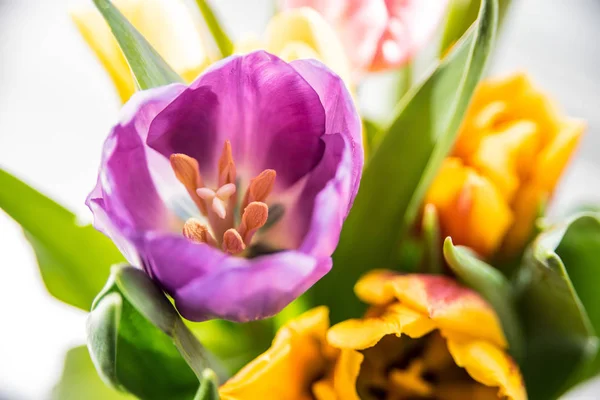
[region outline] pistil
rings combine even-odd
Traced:
[[[196,194],[208,204],[211,204],[213,210],[220,219],[225,219],[227,215],[227,209],[229,206],[229,199],[236,191],[236,186],[232,183],[227,183],[219,188],[216,192],[208,188],[204,187],[196,189]]]

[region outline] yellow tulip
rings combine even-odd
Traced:
[[[334,30],[319,13],[312,9],[306,7],[283,11],[273,17],[269,22],[262,38],[247,37],[237,43],[234,52],[243,53],[259,49],[263,49],[278,56],[288,62],[299,59],[316,59],[324,63],[343,79],[350,88],[351,81],[350,64],[341,41]]]
[[[175,71],[189,83],[212,62],[207,55],[207,49],[211,47],[203,42],[202,29],[182,0],[115,0],[114,4],[159,53]],[[255,50],[263,49],[288,61],[314,58],[324,63],[335,72],[349,85],[351,81],[349,63],[342,44],[335,32],[319,13],[309,8],[301,8],[282,12],[273,17],[267,27],[262,39],[247,37],[235,44],[235,53],[244,53]],[[123,103],[127,101],[136,89],[132,74],[124,57],[106,22],[95,8],[86,7],[73,10],[72,17],[82,35],[111,77]]]
[[[489,257],[501,249],[508,255],[518,252],[525,245],[531,234],[538,211],[551,195],[584,130],[584,123],[562,116],[554,104],[521,73],[501,79],[483,81],[477,89],[467,113],[451,155],[446,159],[425,198],[425,202],[437,207],[443,234],[452,237],[455,243],[471,247],[482,256]]]
[[[249,364],[221,387],[220,394],[224,400],[237,400],[270,398],[286,400],[307,399],[330,400],[349,400],[372,397],[389,399],[422,398],[449,400],[460,399],[496,399],[525,400],[527,396],[519,369],[506,351],[507,344],[498,319],[491,307],[477,294],[446,277],[419,275],[400,275],[387,271],[373,271],[360,280],[355,288],[358,297],[372,306],[363,318],[344,321],[330,328],[326,309],[322,307],[314,309],[291,321],[278,332],[271,348]]]
[[[191,81],[207,66],[208,60],[199,23],[182,0],[113,0],[114,4],[121,12],[162,56],[172,68],[186,80]],[[71,15],[82,36],[94,52],[110,76],[123,103],[127,101],[136,89],[133,76],[116,40],[100,13],[93,6],[72,9]]]

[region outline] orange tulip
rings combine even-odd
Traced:
[[[502,248],[509,255],[521,250],[531,235],[536,217],[540,208],[551,195],[584,130],[584,123],[561,115],[554,104],[521,73],[502,79],[484,81],[480,84],[469,108],[452,153],[444,162],[425,199],[426,203],[432,204],[437,208],[443,235],[452,237],[455,243],[471,247],[482,256],[489,257]]]
[[[349,400],[363,398],[405,399],[417,397],[424,399],[499,399],[523,400],[527,398],[523,382],[517,366],[506,352],[506,341],[496,314],[479,295],[446,277],[421,275],[400,275],[385,271],[373,271],[361,279],[355,288],[357,295],[372,306],[363,318],[344,321],[328,329],[327,309],[321,307],[310,311],[285,325],[277,335],[271,348],[249,364],[221,387],[220,394],[224,400],[236,400],[266,398],[288,399]]]

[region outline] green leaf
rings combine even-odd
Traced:
[[[117,391],[105,385],[99,377],[90,358],[88,350],[86,346],[79,346],[68,351],[65,360],[62,375],[59,381],[52,391],[50,398],[53,400],[79,400],[83,399],[88,400],[134,400],[132,396]]]
[[[556,253],[564,263],[566,270],[577,295],[584,307],[596,334],[600,334],[600,292],[598,288],[600,280],[600,213],[596,212],[580,214],[570,220],[560,243],[556,249]],[[586,378],[598,374],[600,370],[600,353],[597,353]]]
[[[435,206],[429,204],[424,207],[423,214],[422,228],[423,232],[423,239],[425,250],[422,272],[432,274],[439,274],[443,273],[441,236],[438,215]]]
[[[439,54],[443,55],[453,44],[459,40],[464,33],[477,18],[479,2],[478,0],[451,0],[449,5],[441,41],[439,45]],[[498,0],[498,31],[502,26],[503,22],[512,0]]]
[[[515,298],[511,284],[500,271],[477,258],[469,248],[461,246],[454,246],[451,238],[447,236],[443,248],[444,256],[451,269],[464,284],[478,292],[495,310],[500,320],[509,345],[510,352],[517,361],[522,359],[524,348],[524,339],[521,325],[516,311]]]
[[[568,270],[572,267],[587,301],[594,301],[587,285],[594,285],[594,275],[598,273],[597,260],[588,266],[593,272],[584,272],[584,276],[578,275],[588,264],[594,253],[585,254],[588,250],[582,251],[580,264],[578,245],[571,240],[576,240],[582,224],[588,225],[590,221],[578,222],[577,218],[572,221],[576,229],[571,231],[571,223],[559,225],[540,234],[526,254],[517,282],[520,289],[518,303],[527,341],[527,347],[522,370],[531,399],[549,399],[558,397],[583,377],[597,351],[598,341],[588,315],[572,281],[569,277]],[[557,252],[566,238],[565,245],[560,251],[571,264],[568,267]],[[582,284],[585,279],[590,280]]]
[[[439,54],[443,55],[452,45],[458,41],[476,19],[478,15],[479,3],[477,0],[451,0],[449,4],[442,39],[440,43]]]
[[[233,53],[234,46],[231,40],[223,29],[208,2],[204,0],[196,0],[196,3],[204,19],[222,58],[229,56]]]
[[[150,44],[120,12],[109,0],[92,0],[108,24],[122,51],[133,73],[137,86],[143,90],[155,87],[166,85],[177,82],[183,82],[182,78],[176,73]]]
[[[88,318],[88,345],[94,364],[104,381],[118,389],[126,391],[143,399],[190,399],[194,397],[208,362],[209,356],[181,319],[169,301],[144,272],[136,268],[123,266],[114,266],[110,277],[105,287],[94,302],[92,310]]]
[[[21,226],[35,253],[43,280],[49,292],[59,300],[87,311],[90,310],[94,298],[102,288],[110,272],[110,265],[124,261],[123,257],[110,240],[90,226],[78,226],[74,214],[0,168],[0,207]]]
[[[316,302],[330,305],[332,321],[336,322],[356,315],[362,308],[359,302],[349,294],[357,279],[366,271],[373,268],[392,267],[395,250],[416,217],[426,190],[452,145],[474,90],[481,76],[489,54],[495,31],[497,4],[495,0],[482,0],[478,20],[431,75],[419,86],[414,88],[399,104],[397,114],[365,168],[360,189],[351,212],[344,225],[337,250],[334,256],[334,269],[313,287],[312,295]]]
[[[381,135],[381,127],[378,126],[376,122],[365,118],[361,121],[363,122],[363,135],[366,155],[371,154],[372,150],[375,148],[379,138]]]

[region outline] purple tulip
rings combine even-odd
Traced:
[[[331,256],[338,242],[340,231],[358,189],[363,163],[360,120],[349,94],[340,78],[319,62],[304,60],[287,63],[268,53],[260,51],[246,55],[230,57],[212,66],[189,86],[174,84],[137,93],[124,107],[120,123],[114,127],[105,143],[97,185],[87,199],[97,228],[112,238],[131,263],[141,266],[173,298],[180,313],[189,320],[200,321],[212,318],[246,321],[270,317],[304,292],[331,269]]]

